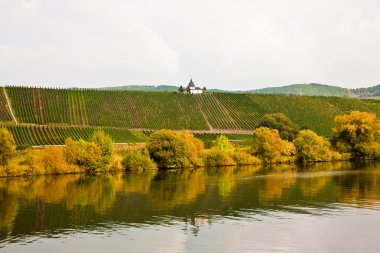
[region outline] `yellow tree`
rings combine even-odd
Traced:
[[[257,156],[263,161],[267,163],[274,163],[289,162],[294,160],[295,148],[292,142],[281,139],[278,130],[274,129],[270,129],[266,127],[261,127],[256,129],[253,133],[253,138],[252,145],[253,153]]]
[[[295,146],[297,151],[297,160],[304,162],[325,161],[329,161],[333,159],[335,152],[331,150],[331,145],[325,138],[318,135],[314,132],[310,130],[301,130],[294,141]]]
[[[8,160],[14,156],[15,152],[15,142],[13,136],[8,130],[4,128],[0,128],[0,165],[4,165],[7,164]]]
[[[339,151],[351,154],[352,158],[380,158],[380,122],[375,114],[371,113],[356,111],[352,111],[351,113],[337,116],[335,118],[335,122],[333,143],[337,147]]]

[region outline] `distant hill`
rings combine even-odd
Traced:
[[[380,84],[372,87],[365,88],[349,89],[336,86],[313,83],[308,84],[294,84],[285,86],[275,87],[271,87],[260,89],[251,90],[245,91],[231,91],[219,89],[209,89],[208,92],[219,93],[227,92],[228,93],[247,93],[270,94],[285,94],[313,96],[324,96],[347,97],[352,97],[369,98],[373,97],[380,96]],[[127,86],[101,88],[107,90],[121,90],[136,91],[159,92],[174,92],[178,90],[177,86],[168,85],[148,86],[131,85]]]
[[[152,85],[127,85],[129,86],[106,87],[100,89],[109,90],[119,90],[138,91],[157,92],[171,92],[179,90],[177,86],[167,85],[160,85],[156,86]]]
[[[297,95],[320,96],[327,96],[350,97],[350,90],[345,88],[334,86],[313,83],[309,84],[295,84],[286,86],[278,87],[271,87],[260,89],[248,91],[248,92],[264,94],[292,94]]]
[[[353,93],[359,97],[373,97],[380,96],[380,84],[372,87],[364,88],[353,89],[351,90]]]

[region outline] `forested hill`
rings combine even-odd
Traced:
[[[263,116],[269,113],[283,112],[300,126],[309,128],[324,136],[332,136],[333,119],[336,115],[355,110],[372,112],[380,116],[380,101],[355,99],[336,97],[321,97],[286,95],[248,94],[224,93],[210,93],[194,95],[190,95],[167,92],[109,91],[110,90],[28,88],[20,87],[7,87],[0,90],[0,122],[6,122],[15,123],[8,107],[7,96],[14,116],[19,124],[55,125],[64,126],[73,125],[78,126],[113,127],[129,129],[183,129],[216,132],[223,130],[232,130],[229,132],[249,131],[253,130]]]
[[[365,97],[367,98],[380,96],[380,85],[375,86],[366,88],[349,89],[336,86],[319,84],[315,83],[308,84],[294,84],[285,86],[277,87],[269,87],[261,89],[254,89],[246,91],[231,91],[219,89],[209,89],[210,92],[238,93],[248,93],[271,94],[291,94],[296,95],[319,96],[326,96],[349,97]],[[103,88],[101,89],[108,90],[122,90],[137,91],[160,92],[173,92],[178,90],[177,86],[166,85],[150,86],[128,85],[130,86],[124,86]]]
[[[260,89],[249,91],[253,93],[272,94],[291,94],[297,95],[320,96],[329,96],[346,97],[350,97],[351,91],[348,89],[335,86],[325,85],[312,83],[310,84],[296,84],[280,87],[271,87]]]
[[[376,85],[376,86],[365,88],[360,88],[351,90],[353,93],[359,97],[371,97],[380,96],[380,85]]]
[[[297,95],[320,96],[327,96],[350,97],[358,97],[367,98],[380,96],[380,84],[372,87],[365,88],[349,89],[335,86],[318,84],[314,83],[310,84],[295,84],[286,86],[278,87],[271,87],[249,91],[248,92],[256,93],[269,94],[292,94]]]

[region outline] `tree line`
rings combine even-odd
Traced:
[[[293,122],[284,113],[278,113],[265,115],[253,131],[252,137],[248,140],[234,144],[229,143],[227,136],[220,135],[209,149],[204,149],[204,143],[192,134],[185,131],[179,132],[171,130],[162,129],[151,134],[145,146],[134,148],[115,149],[111,137],[102,131],[98,131],[87,141],[83,140],[75,141],[71,138],[66,139],[65,148],[53,147],[42,149],[30,149],[16,151],[15,144],[12,134],[5,128],[0,128],[0,176],[9,175],[40,174],[59,174],[84,171],[109,170],[140,170],[160,168],[177,168],[211,166],[244,165],[267,163],[317,162],[356,159],[380,159],[380,119],[374,114],[365,112],[353,111],[346,114],[336,116],[334,121],[333,138],[327,139],[308,129],[302,128]]]

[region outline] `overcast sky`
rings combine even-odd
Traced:
[[[192,76],[196,85],[233,90],[242,90],[299,83],[314,82],[349,87],[364,87],[380,84],[380,0],[193,0],[0,0],[0,84],[72,87],[91,87],[129,85],[186,85]]]

